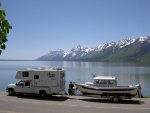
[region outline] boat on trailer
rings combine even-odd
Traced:
[[[117,86],[117,78],[113,76],[96,76],[98,77],[94,77],[94,82],[85,82],[85,84],[79,83],[77,83],[75,84],[78,90],[84,94],[87,95],[101,95],[99,96],[109,98],[113,100],[113,102],[118,102],[119,100],[126,99],[132,99],[130,98],[137,96],[135,95],[141,96],[141,87],[138,83],[138,85],[120,86]]]

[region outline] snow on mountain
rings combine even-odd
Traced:
[[[78,45],[78,46],[71,49],[71,51],[67,52],[68,53],[63,56],[65,58],[74,59],[78,59],[82,57],[91,51],[92,51],[92,48],[85,47],[80,45]]]
[[[116,45],[117,46],[120,48],[122,48],[135,42],[135,39],[128,38],[124,38],[126,39],[123,39],[117,42]]]
[[[92,48],[85,47],[80,45],[78,45],[78,46],[71,49],[70,51],[66,52],[60,49],[60,50],[55,51],[51,51],[47,54],[42,56],[35,60],[69,60],[78,59],[82,57],[91,51],[92,51]]]
[[[138,39],[139,42],[143,42],[146,41],[150,43],[150,37],[148,36],[140,36]]]
[[[96,51],[103,51],[103,50],[108,48],[114,45],[114,42],[110,43],[105,43],[96,47],[95,50]]]
[[[113,47],[113,49],[119,49],[131,44],[135,42],[135,39],[128,38],[124,38],[126,39],[123,39],[117,42],[105,43],[96,47],[95,50],[96,51],[102,51],[108,48]]]

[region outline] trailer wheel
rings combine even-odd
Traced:
[[[9,89],[8,94],[9,92],[9,96],[13,96],[15,93],[13,89]]]
[[[112,101],[115,103],[119,102],[119,98],[120,100],[119,96],[113,96]]]
[[[45,91],[41,91],[39,94],[41,99],[45,99],[46,97],[47,96]]]

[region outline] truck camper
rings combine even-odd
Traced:
[[[18,71],[16,75],[16,79],[20,79],[20,81],[18,83],[14,84],[9,84],[6,89],[10,96],[16,94],[34,94],[38,95],[42,98],[44,98],[48,95],[54,95],[61,94],[65,93],[65,77],[66,75],[65,70],[64,70],[60,68],[56,68],[48,69],[50,68],[43,66],[45,67],[40,67],[37,69],[33,69],[29,68],[25,70]]]

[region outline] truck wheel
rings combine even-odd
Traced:
[[[13,89],[10,89],[9,92],[9,96],[13,96],[15,93]]]
[[[115,103],[119,102],[119,96],[114,96],[112,99],[113,102]]]
[[[41,91],[40,94],[39,94],[41,99],[45,99],[46,97],[46,92],[45,91]]]

